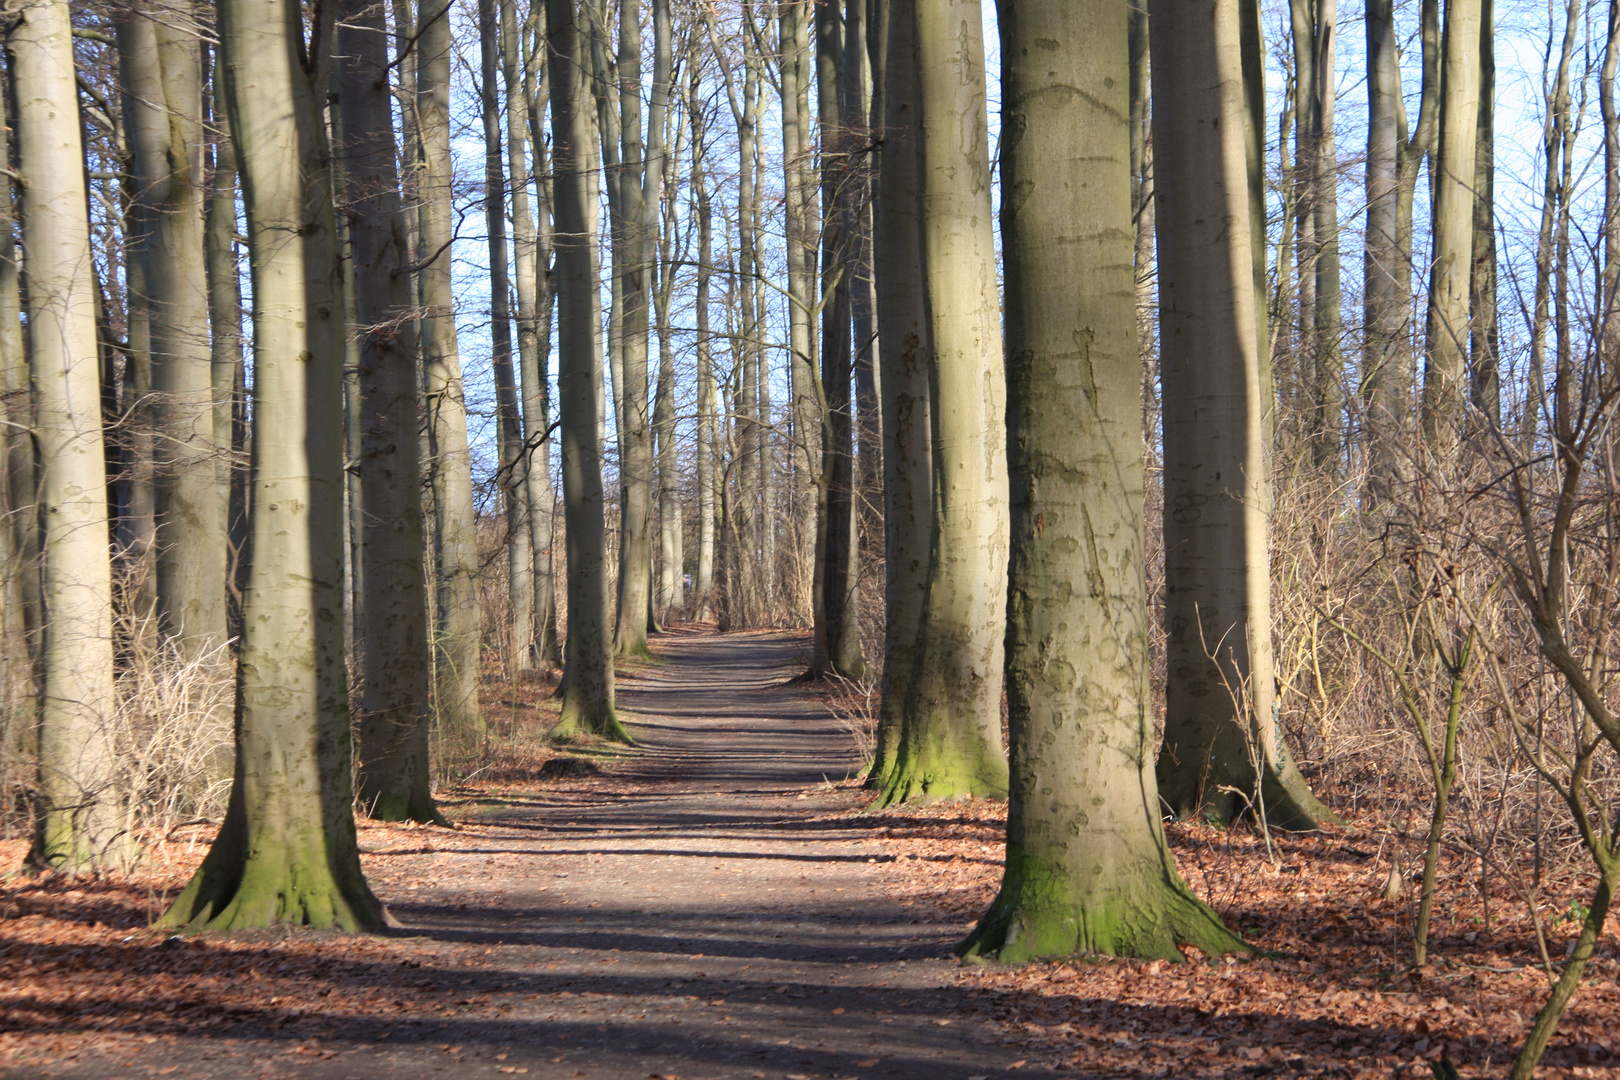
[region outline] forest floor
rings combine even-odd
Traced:
[[[377,937],[286,931],[182,938],[145,928],[201,858],[206,834],[176,835],[137,872],[90,883],[9,878],[0,887],[0,1077],[302,1077],[331,1080],[520,1074],[552,1080],[1010,1080],[1017,1077],[1427,1076],[1442,1057],[1467,1077],[1502,1075],[1547,989],[1528,920],[1498,896],[1485,922],[1461,884],[1438,909],[1434,964],[1409,969],[1409,900],[1383,901],[1388,825],[1374,817],[1311,836],[1273,836],[1273,859],[1260,835],[1175,825],[1171,839],[1188,883],[1267,954],[1188,964],[1108,960],[1008,968],[958,965],[950,951],[993,897],[1000,873],[1004,804],[980,801],[865,814],[851,733],[810,690],[787,680],[804,666],[804,640],[791,634],[670,633],[655,640],[656,661],[627,668],[619,696],[639,748],[628,752],[560,751],[542,766],[488,772],[443,795],[454,829],[360,824],[365,873],[405,929]],[[1620,968],[1611,934],[1549,1055],[1545,1076],[1620,1078]],[[1547,921],[1548,951],[1559,957],[1573,924]],[[6,841],[0,857],[15,867],[22,845]],[[1578,897],[1545,892],[1545,911]]]

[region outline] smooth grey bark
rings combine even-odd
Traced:
[[[1390,442],[1403,425],[1410,386],[1409,332],[1410,267],[1400,242],[1399,197],[1402,159],[1407,149],[1393,0],[1369,0],[1365,14],[1369,109],[1366,185],[1367,210],[1363,275],[1364,341],[1360,392],[1368,430],[1369,494],[1374,502],[1388,499],[1398,465]]]
[[[694,299],[697,364],[697,420],[696,471],[698,514],[698,551],[692,616],[701,621],[715,616],[718,497],[716,469],[716,397],[710,318],[712,259],[712,205],[708,183],[706,159],[705,117],[699,103],[696,75],[688,98],[693,134],[691,197],[698,228],[698,251]]]
[[[684,571],[684,535],[681,496],[682,484],[676,439],[676,371],[672,316],[677,267],[683,263],[678,245],[673,184],[659,196],[660,231],[653,298],[655,327],[659,344],[659,364],[652,426],[656,440],[657,481],[659,501],[659,551],[656,602],[652,613],[654,623],[674,619],[683,613],[685,602]],[[667,170],[671,176],[679,176],[680,159],[686,138],[685,117],[677,117],[678,129]]]
[[[1475,177],[1479,113],[1482,0],[1452,0],[1446,6],[1442,45],[1438,121],[1438,146],[1431,175],[1431,264],[1425,333],[1426,359],[1422,400],[1424,433],[1434,450],[1444,452],[1453,441],[1461,421],[1467,377],[1467,348],[1470,332],[1470,294],[1475,208]]]
[[[918,191],[917,116],[919,99],[914,43],[914,0],[882,0],[887,12],[883,140],[875,213],[874,266],[878,304],[878,351],[881,368],[885,547],[885,627],[883,675],[875,749],[868,784],[881,789],[895,763],[928,579],[932,502],[931,394],[928,381],[929,329],[923,295]]]
[[[546,74],[537,52],[526,42],[531,28],[540,41],[544,10],[536,9],[522,33],[517,24],[514,0],[500,0],[502,68],[507,95],[507,162],[511,186],[517,335],[523,431],[522,475],[526,490],[533,587],[533,659],[540,667],[555,668],[562,662],[557,631],[553,562],[555,497],[551,479],[549,359],[554,288],[551,275],[550,205],[544,138],[531,135],[531,128],[538,129],[547,100]],[[532,144],[539,181],[533,205],[530,196],[531,172],[528,155]]]
[[[927,584],[914,647],[899,741],[880,801],[887,805],[906,800],[1001,795],[1007,791],[1007,763],[1000,736],[1008,529],[1004,383],[991,211],[991,180],[980,0],[938,0],[914,5],[911,12],[916,75],[916,194],[922,305],[927,333],[932,499]]]
[[[809,109],[810,67],[808,22],[805,4],[789,3],[780,6],[779,28],[781,129],[783,150],[785,248],[789,343],[789,382],[791,398],[787,412],[791,428],[792,507],[795,573],[790,583],[789,602],[796,622],[807,625],[811,620],[811,595],[816,523],[815,477],[819,470],[820,412],[816,381],[816,239],[813,167],[809,141],[810,113]]]
[[[18,197],[11,174],[0,174],[0,426],[0,589],[0,718],[0,747],[29,757],[36,753],[38,698],[33,651],[38,620],[38,536],[32,442],[28,435],[33,423],[32,397],[22,319],[19,250],[16,240]],[[14,135],[10,113],[13,99],[10,56],[0,50],[0,165],[15,170]]]
[[[325,60],[332,28],[328,19],[315,19],[306,43],[301,6],[288,0],[222,0],[219,6],[226,93],[245,194],[253,297],[254,391],[252,538],[237,693],[236,777],[225,820],[200,869],[158,923],[224,930],[291,924],[359,930],[380,928],[388,918],[361,874],[352,811],[350,734],[343,646],[343,323],[342,274],[332,201],[331,168],[319,107],[329,86]]]
[[[1131,180],[1125,0],[1087,0],[1071,4],[1005,0],[999,6],[1003,64],[1002,218],[1007,292],[1008,441],[1013,502],[1007,664],[1012,760],[1006,862],[1000,893],[959,952],[996,955],[1004,963],[1098,953],[1183,960],[1177,945],[1192,944],[1211,955],[1245,948],[1183,884],[1167,847],[1154,786],[1141,453],[1137,414],[1140,374],[1132,277]],[[1211,28],[1207,12],[1178,2],[1171,18],[1186,19],[1200,33],[1233,33],[1234,19]],[[1178,33],[1159,22],[1154,35]]]
[[[843,19],[837,2],[827,2],[815,6],[815,54],[821,150],[821,195],[824,219],[821,234],[821,358],[822,466],[817,483],[818,504],[815,577],[813,583],[814,642],[809,674],[858,677],[865,672],[859,633],[859,573],[854,494],[854,456],[851,380],[852,372],[850,291],[847,262],[853,225],[849,132],[841,125],[845,107],[840,95]]]
[[[235,152],[223,103],[223,75],[216,49],[211,82],[210,123],[214,130],[213,167],[205,213],[205,237],[214,413],[214,441],[219,453],[216,473],[226,532],[227,558],[225,583],[230,635],[235,637],[239,628],[242,555],[245,542],[245,422],[245,390],[237,210],[237,169]]]
[[[1149,27],[1145,0],[1132,0],[1129,7],[1128,49],[1129,54],[1132,196],[1132,208],[1134,232],[1133,260],[1138,326],[1138,342],[1142,368],[1142,416],[1145,452],[1156,455],[1159,416],[1158,395],[1158,359],[1153,308],[1155,296],[1154,227],[1149,70]]]
[[[615,715],[605,569],[606,545],[599,438],[602,410],[602,386],[595,212],[589,176],[594,154],[580,73],[585,69],[585,47],[571,0],[545,0],[550,64],[559,310],[559,391],[561,460],[565,502],[568,590],[568,626],[560,721],[553,730],[554,737],[598,735],[630,741]]]
[[[1336,155],[1334,125],[1337,0],[1290,0],[1296,70],[1296,211],[1301,223],[1300,269],[1302,289],[1301,334],[1306,354],[1302,362],[1309,364],[1306,433],[1315,467],[1333,474],[1340,466],[1343,437],[1343,360],[1341,348],[1341,299]]]
[[[527,461],[513,344],[511,254],[507,236],[505,155],[507,138],[502,126],[499,78],[502,59],[501,23],[497,0],[479,0],[480,88],[485,155],[485,209],[490,273],[492,362],[495,383],[500,477],[506,521],[507,586],[510,624],[506,637],[506,668],[513,676],[532,667],[535,630],[534,552],[526,477]]]
[[[338,15],[337,98],[347,142],[340,149],[340,166],[349,192],[348,236],[358,344],[360,500],[364,511],[359,573],[367,591],[358,634],[365,643],[359,659],[361,690],[356,801],[375,820],[442,821],[431,796],[428,750],[431,686],[432,637],[428,611],[417,417],[419,413],[418,353],[408,214],[401,196],[393,122],[387,33],[383,11],[368,0],[345,0]]]
[[[117,33],[125,80],[127,131],[136,190],[145,225],[140,245],[150,350],[157,612],[162,633],[175,642],[183,662],[206,665],[215,681],[228,680],[226,580],[228,547],[217,471],[223,448],[217,440],[204,227],[205,184],[201,44],[184,26],[191,13],[162,3],[154,10],[123,15]]]
[[[649,406],[649,315],[664,168],[664,135],[672,66],[671,21],[668,0],[652,0],[654,36],[653,73],[644,132],[642,114],[642,54],[639,0],[625,0],[621,5],[617,73],[618,131],[620,150],[614,207],[614,272],[622,295],[618,348],[623,380],[615,379],[620,427],[621,530],[615,646],[618,655],[646,655],[648,614],[652,598],[651,505],[654,449]],[[611,135],[604,131],[604,146]]]
[[[115,463],[117,557],[114,564],[121,599],[128,607],[128,641],[119,643],[133,654],[150,657],[156,654],[159,641],[156,512],[152,402],[151,304],[145,253],[154,226],[150,201],[144,194],[139,164],[127,137],[140,123],[135,114],[141,100],[161,99],[161,86],[155,84],[148,65],[129,65],[132,59],[150,54],[150,34],[139,34],[143,21],[128,11],[114,23],[118,47],[125,171],[122,181],[124,200],[124,260],[126,331],[122,380],[116,391],[119,436],[108,461]],[[105,380],[110,384],[114,377],[109,364]]]
[[[434,718],[443,731],[464,742],[480,742],[486,730],[478,696],[481,657],[482,617],[478,585],[479,568],[467,420],[452,287],[452,248],[454,233],[450,115],[450,61],[453,48],[448,0],[419,0],[418,31],[414,53],[416,77],[415,107],[420,157],[418,182],[420,293],[423,311],[419,326],[426,387],[430,473],[434,511],[433,541],[437,611],[434,687]]]
[[[1481,0],[1480,71],[1474,192],[1470,302],[1469,386],[1471,403],[1483,415],[1489,425],[1501,426],[1500,344],[1497,286],[1498,271],[1494,205],[1494,132],[1495,94],[1494,17],[1492,0]]]
[[[1266,420],[1254,282],[1241,34],[1236,0],[1200,0],[1190,8],[1157,0],[1151,48],[1155,146],[1178,148],[1155,159],[1164,440],[1165,614],[1168,641],[1165,733],[1156,771],[1160,798],[1176,816],[1210,815],[1224,820],[1250,809],[1278,825],[1307,828],[1330,815],[1309,791],[1283,744],[1273,716],[1274,670],[1271,641]]]
[[[43,630],[36,829],[28,865],[70,875],[97,869],[116,840],[116,822],[107,794],[113,768],[110,728],[114,707],[112,589],[94,285],[69,7],[64,0],[43,0],[18,9],[8,35],[16,95],[16,121],[27,288],[28,350],[34,393],[33,434],[39,457],[39,512],[43,530],[41,591]]]

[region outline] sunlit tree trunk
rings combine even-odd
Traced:
[[[552,75],[551,96],[559,307],[559,408],[567,551],[568,623],[561,717],[552,734],[567,737],[591,734],[629,740],[615,715],[605,569],[606,547],[602,474],[599,448],[602,387],[595,209],[588,172],[594,165],[584,87],[580,86],[586,49],[571,0],[546,0],[547,32]]]
[[[821,194],[823,213],[821,264],[822,321],[821,332],[822,464],[819,480],[814,603],[814,644],[810,672],[858,676],[866,670],[859,636],[859,572],[854,509],[854,452],[851,398],[850,284],[847,265],[853,224],[848,157],[850,134],[842,128],[839,68],[842,61],[843,19],[838,3],[827,2],[815,6],[815,51],[821,147]]]
[[[1156,189],[1164,432],[1164,513],[1167,644],[1167,712],[1157,774],[1161,799],[1176,815],[1232,818],[1250,806],[1278,825],[1309,826],[1326,815],[1287,755],[1273,717],[1274,674],[1270,626],[1265,412],[1254,278],[1238,2],[1234,0],[1202,0],[1190,11],[1161,0],[1149,11],[1165,13],[1153,21],[1152,70]]]
[[[32,442],[28,434],[33,425],[32,395],[22,320],[18,246],[16,241],[17,195],[12,176],[0,174],[0,426],[0,588],[0,715],[7,718],[0,727],[4,750],[30,756],[36,752],[38,699],[31,645],[38,620],[38,538]],[[0,57],[0,165],[16,168],[13,150],[15,138],[11,117],[11,64],[5,54]]]
[[[1133,261],[1136,296],[1139,352],[1142,366],[1142,406],[1145,446],[1156,456],[1158,441],[1158,366],[1154,312],[1154,208],[1152,184],[1152,149],[1150,114],[1149,55],[1149,31],[1146,0],[1130,0],[1129,9],[1128,49],[1129,53],[1132,204],[1134,234]]]
[[[811,67],[806,4],[790,3],[780,5],[779,32],[782,141],[783,145],[790,395],[789,417],[792,425],[793,511],[796,573],[790,600],[796,621],[809,622],[811,605],[808,588],[813,572],[810,568],[814,556],[815,516],[814,478],[819,468],[821,418],[816,383],[816,239],[813,172],[811,168],[809,92]]]
[[[1497,305],[1497,257],[1494,205],[1494,129],[1495,81],[1493,0],[1481,0],[1480,71],[1474,192],[1470,308],[1469,399],[1491,425],[1501,425],[1500,344]]]
[[[452,287],[452,246],[455,229],[450,118],[450,80],[452,41],[448,0],[419,0],[418,33],[414,50],[417,80],[415,98],[420,154],[419,180],[421,339],[424,366],[434,521],[433,541],[437,618],[433,701],[436,722],[450,736],[468,743],[483,739],[485,727],[478,696],[482,622],[478,583],[478,553],[465,402]]]
[[[175,642],[182,660],[207,665],[216,680],[228,679],[225,509],[219,498],[217,469],[222,448],[216,441],[207,267],[205,255],[201,45],[185,27],[188,11],[160,7],[155,13],[126,15],[118,30],[127,95],[128,136],[145,227],[140,251],[146,295],[151,371],[158,616],[163,633]]]
[[[219,8],[227,103],[246,196],[253,303],[254,391],[252,538],[237,694],[236,776],[225,820],[201,867],[159,924],[232,930],[291,923],[356,930],[380,928],[387,916],[361,874],[352,811],[350,734],[343,649],[343,361],[342,277],[320,103],[329,89],[324,61],[332,26],[326,19],[314,19],[307,44],[302,9],[287,0],[222,0]]]
[[[338,150],[346,187],[351,193],[348,231],[359,356],[360,476],[364,523],[360,573],[368,592],[362,614],[357,802],[362,811],[379,820],[439,821],[430,790],[428,747],[431,659],[431,634],[427,604],[419,444],[416,434],[418,410],[417,343],[408,214],[401,198],[393,125],[387,34],[382,10],[368,0],[345,0],[338,23],[338,99],[347,143]]]
[[[505,510],[509,618],[506,667],[513,674],[532,668],[534,634],[534,557],[526,474],[528,465],[514,359],[511,300],[511,264],[506,225],[506,175],[504,162],[507,139],[502,127],[499,79],[503,38],[497,0],[479,0],[478,10],[481,63],[480,83],[485,156],[485,208],[490,266],[492,363],[495,382],[498,437],[500,452],[499,478]]]
[[[109,727],[114,709],[112,593],[95,300],[69,8],[65,0],[46,0],[20,8],[9,32],[27,269],[28,352],[35,395],[33,433],[39,461],[39,519],[43,524],[43,673],[36,831],[28,861],[35,868],[73,874],[96,869],[116,837],[108,787],[113,766]]]
[[[1090,0],[1066,5],[1004,0],[1001,6],[1003,131],[1018,133],[1002,146],[1003,229],[1007,294],[1008,442],[1013,504],[1007,670],[1012,762],[1005,875],[997,899],[959,950],[1012,963],[1096,952],[1182,960],[1177,945],[1192,944],[1212,955],[1244,947],[1183,884],[1166,847],[1151,767],[1148,606],[1144,571],[1143,480],[1136,415],[1140,373],[1132,282],[1131,181],[1125,0]],[[1234,34],[1235,19],[1210,25],[1211,4],[1181,2],[1170,16],[1186,28],[1156,24],[1155,36]],[[1077,362],[1075,341],[1087,343]]]
[[[671,22],[668,0],[652,0],[654,35],[652,83],[644,133],[642,113],[642,53],[639,0],[623,0],[621,13],[617,69],[621,171],[617,179],[619,208],[614,240],[614,272],[622,291],[619,352],[623,369],[622,383],[616,382],[621,429],[620,466],[622,492],[618,600],[614,642],[618,655],[645,655],[652,583],[651,506],[654,450],[649,407],[649,314],[664,165],[664,127],[672,65]]]
[[[698,515],[698,551],[693,609],[694,618],[705,621],[714,617],[716,559],[717,485],[722,479],[716,475],[716,392],[710,329],[710,287],[712,268],[712,204],[708,184],[705,155],[708,147],[701,109],[697,108],[698,84],[694,76],[689,113],[693,125],[692,204],[697,221],[698,247],[694,297],[697,367],[697,411],[696,472]]]
[[[536,661],[549,669],[561,666],[561,646],[558,635],[555,576],[556,559],[554,516],[555,494],[551,473],[551,399],[549,377],[555,286],[553,274],[552,203],[546,144],[541,128],[549,98],[549,67],[542,63],[544,7],[536,4],[522,35],[517,32],[513,0],[502,0],[503,63],[508,94],[509,170],[512,179],[520,370],[527,465],[525,472],[534,558]],[[524,142],[534,155],[535,216],[529,214],[529,169]]]
[[[1301,283],[1310,282],[1302,308],[1302,340],[1308,341],[1309,390],[1306,434],[1316,468],[1332,473],[1337,470],[1341,458],[1343,361],[1340,345],[1341,301],[1334,110],[1336,94],[1336,0],[1291,0],[1290,7],[1297,71],[1296,168],[1301,235]]]
[[[1467,375],[1467,347],[1470,335],[1470,292],[1475,214],[1475,182],[1479,114],[1482,0],[1450,0],[1446,7],[1442,46],[1437,152],[1432,172],[1431,223],[1432,250],[1425,339],[1426,361],[1423,394],[1424,432],[1434,450],[1443,452],[1454,438],[1461,419]]]
[[[912,799],[1005,794],[1008,769],[1000,738],[1008,528],[1004,385],[991,213],[991,183],[979,0],[942,0],[912,7],[917,96],[916,175],[922,304],[927,329],[932,500],[928,573],[898,745],[882,798],[886,804]]]
[[[885,623],[883,678],[875,752],[868,783],[882,788],[894,768],[927,586],[932,518],[932,460],[929,369],[929,329],[923,291],[918,191],[918,89],[915,48],[915,0],[879,0],[887,10],[883,141],[874,232],[884,441]]]

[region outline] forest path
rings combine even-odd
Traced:
[[[849,814],[866,796],[839,782],[860,765],[846,729],[790,679],[805,664],[803,636],[783,634],[673,634],[655,639],[657,661],[620,682],[619,702],[639,747],[600,775],[541,786],[494,800],[459,839],[422,829],[423,847],[367,857],[373,884],[405,927],[391,944],[408,945],[423,967],[395,985],[450,996],[428,1017],[322,1019],[315,1001],[288,1032],[226,1045],[198,1031],[158,1055],[165,1076],[288,1076],[330,1080],[513,1074],[561,1080],[807,1080],[811,1078],[961,1080],[1003,1076],[1012,1057],[963,986],[949,950],[967,926],[922,922],[885,887],[882,849],[870,837],[884,822]]]

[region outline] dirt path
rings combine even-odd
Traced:
[[[496,807],[475,830],[479,842],[402,853],[400,866],[372,875],[428,970],[425,990],[452,990],[456,1007],[391,1023],[325,1020],[313,1031],[317,1003],[283,1033],[229,1040],[184,1032],[123,1063],[133,1075],[399,1078],[511,1074],[580,1080],[648,1078],[977,1078],[1001,1074],[1011,1059],[958,982],[948,948],[965,927],[920,924],[887,893],[875,861],[884,857],[861,819],[834,816],[852,806],[858,794],[829,786],[858,765],[845,730],[786,680],[802,666],[802,641],[786,635],[671,635],[654,646],[664,662],[621,684],[620,699],[641,748],[602,777],[559,785]]]

